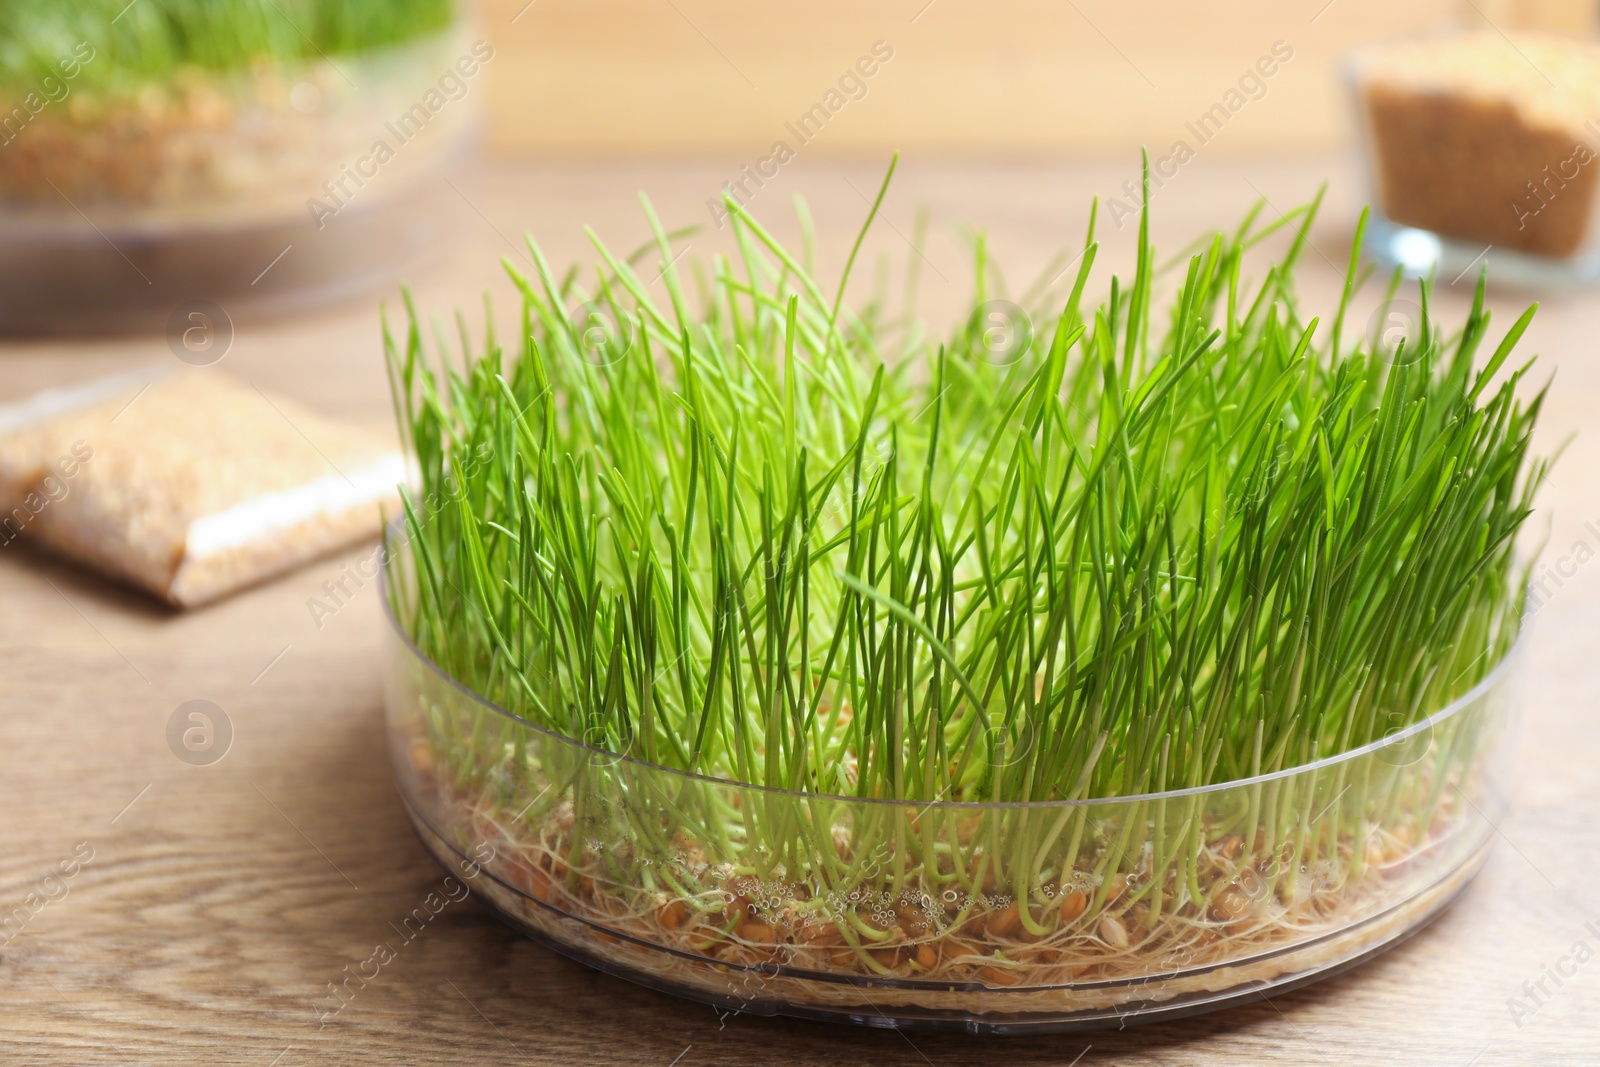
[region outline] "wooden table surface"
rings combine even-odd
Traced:
[[[1527,669],[1515,807],[1485,871],[1453,909],[1412,940],[1353,972],[1270,1001],[1181,1022],[1082,1035],[995,1039],[877,1031],[719,1013],[592,972],[513,934],[471,903],[451,907],[324,1028],[314,1002],[345,966],[365,959],[442,877],[413,836],[396,792],[382,731],[379,665],[382,620],[371,584],[333,616],[315,619],[307,604],[362,551],[324,560],[208,609],[182,615],[14,546],[0,554],[0,914],[47,890],[51,898],[0,951],[0,1060],[7,1063],[272,1065],[425,1063],[834,1064],[1403,1064],[1600,1063],[1600,921],[1600,801],[1600,611],[1600,439],[1600,300],[1576,294],[1547,300],[1525,344],[1556,377],[1541,432],[1547,450],[1572,436],[1530,530],[1564,574],[1548,582]],[[494,164],[459,182],[459,245],[414,279],[420,304],[435,311],[478,307],[485,286],[512,308],[497,258],[517,255],[512,235],[535,231],[556,263],[585,255],[584,222],[630,250],[645,234],[634,191],[648,187],[668,224],[705,219],[705,201],[738,166],[732,163],[670,166]],[[918,204],[931,209],[933,226],[922,246],[930,314],[968,287],[959,222],[985,228],[1014,282],[1030,278],[1059,246],[1079,241],[1088,197],[1114,195],[1136,168],[1121,164],[984,166],[907,158],[872,247],[905,258]],[[374,299],[287,321],[240,321],[232,350],[215,368],[333,414],[382,426],[388,414]],[[1173,250],[1210,224],[1231,224],[1258,194],[1282,210],[1332,181],[1303,286],[1307,308],[1329,308],[1362,188],[1346,161],[1252,162],[1198,159],[1157,196],[1155,236]],[[162,337],[0,345],[0,401],[171,356]],[[769,219],[787,218],[790,195],[805,192],[816,218],[824,277],[843,257],[877,176],[875,168],[797,161],[754,205]],[[213,700],[233,724],[231,751],[209,767],[180,762],[165,739],[169,715],[189,699]],[[1133,228],[1105,224],[1108,263],[1127,265]],[[1466,281],[1439,296],[1445,319],[1459,322]],[[93,854],[66,882],[44,881],[59,862]],[[1494,305],[1514,314],[1526,297],[1496,292]],[[692,239],[692,255],[719,247],[715,231]]]

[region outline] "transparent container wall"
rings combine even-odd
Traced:
[[[133,96],[92,100],[80,93],[42,111],[0,152],[0,332],[41,333],[161,328],[182,305],[209,300],[231,316],[307,306],[371,289],[441,244],[452,224],[442,177],[469,155],[481,128],[483,46],[461,25],[406,45],[301,65],[205,74],[188,71]]]
[[[1400,266],[1412,277],[1435,274],[1441,283],[1472,282],[1485,264],[1494,283],[1525,288],[1574,288],[1600,284],[1600,176],[1594,130],[1565,129],[1530,118],[1512,104],[1455,92],[1424,91],[1397,81],[1367,55],[1347,61],[1346,79],[1355,115],[1372,212],[1366,247],[1388,266]]]
[[[1113,801],[1031,804],[907,804],[773,791],[692,776],[605,753],[535,728],[473,695],[443,674],[394,627],[387,642],[387,723],[400,787],[422,840],[445,867],[468,876],[479,899],[514,926],[571,957],[642,984],[741,1011],[992,1032],[1120,1025],[1128,1016],[1186,1015],[1303,982],[1359,960],[1414,931],[1446,906],[1478,868],[1506,801],[1501,762],[1509,708],[1510,660],[1472,694],[1417,726],[1350,757],[1226,787]]]

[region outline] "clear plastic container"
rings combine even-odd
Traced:
[[[1600,283],[1600,54],[1595,42],[1522,33],[1516,40],[1487,30],[1431,34],[1368,47],[1348,58],[1344,72],[1356,116],[1369,199],[1374,206],[1367,244],[1381,262],[1415,277],[1434,275],[1450,284],[1490,264],[1490,278],[1498,284],[1538,290],[1579,288]]]
[[[1481,866],[1506,805],[1505,760],[1519,645],[1473,690],[1431,716],[1366,747],[1293,770],[1220,785],[1144,796],[1071,802],[915,804],[781,791],[688,774],[599,749],[536,727],[464,688],[422,655],[390,613],[385,667],[387,726],[400,789],[422,842],[447,868],[477,871],[478,899],[514,928],[579,961],[636,983],[729,1009],[892,1027],[928,1027],[986,1033],[1087,1029],[1198,1013],[1301,985],[1359,962],[1412,934],[1448,906]]]
[[[132,97],[70,97],[41,111],[0,153],[0,331],[16,334],[158,329],[184,304],[210,300],[232,315],[299,307],[341,298],[387,281],[443,241],[449,224],[437,208],[447,191],[440,178],[471,152],[481,128],[482,66],[465,22],[405,44],[301,64],[204,73],[187,70]]]

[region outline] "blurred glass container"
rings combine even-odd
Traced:
[[[1381,261],[1419,277],[1436,272],[1446,283],[1489,262],[1495,282],[1530,288],[1574,288],[1600,283],[1600,239],[1595,201],[1600,189],[1600,45],[1585,40],[1523,33],[1510,36],[1487,30],[1444,34],[1372,46],[1351,56],[1346,72],[1357,110],[1374,208],[1367,243]]]
[[[80,94],[42,109],[0,149],[0,331],[19,335],[157,329],[180,307],[213,301],[231,315],[295,309],[339,299],[385,284],[440,244],[450,230],[443,203],[446,174],[471,154],[481,131],[482,64],[494,54],[459,21],[445,30],[395,46],[292,65],[268,64],[221,72],[182,68],[165,84],[147,86],[133,96],[93,99]]]
[[[384,673],[387,729],[399,790],[420,840],[445,868],[471,879],[479,903],[510,926],[590,967],[724,1010],[888,1027],[1008,1034],[1125,1027],[1254,1001],[1342,971],[1409,937],[1447,908],[1481,868],[1508,805],[1520,645],[1470,691],[1430,715],[1361,748],[1248,779],[1138,796],[1035,802],[914,802],[783,790],[678,771],[551,732],[468,689],[417,648],[400,617],[415,617],[416,560],[395,525],[383,556],[382,597],[389,623]],[[1028,890],[1008,865],[1043,872]]]

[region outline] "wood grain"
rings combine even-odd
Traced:
[[[325,1028],[314,1001],[346,965],[362,960],[443,877],[411,834],[395,791],[381,727],[378,664],[381,619],[371,585],[319,627],[305,604],[361,552],[327,560],[211,608],[183,616],[13,546],[0,552],[0,916],[21,905],[80,840],[95,857],[0,950],[0,1062],[35,1064],[632,1064],[1049,1065],[1082,1064],[1570,1064],[1600,1059],[1600,962],[1588,962],[1519,1026],[1506,1003],[1570,949],[1600,912],[1600,776],[1596,776],[1600,563],[1580,565],[1540,610],[1527,680],[1516,808],[1485,871],[1455,908],[1412,940],[1360,969],[1299,992],[1212,1016],[1120,1032],[1000,1040],[883,1032],[717,1013],[591,972],[514,935],[469,902],[451,906]],[[584,221],[627,250],[645,234],[633,191],[648,187],[668,225],[696,218],[722,171],[707,165],[500,167],[465,181],[461,247],[415,286],[424,308],[474,307],[487,286],[507,313],[512,305],[495,261],[523,229],[536,231],[557,263],[584,254]],[[909,156],[870,250],[904,259],[916,205],[933,210],[926,307],[938,314],[965,285],[956,220],[981,225],[1018,282],[1081,234],[1084,204],[1121,182],[1126,166],[982,167],[932,163]],[[373,302],[298,321],[240,322],[233,350],[216,368],[294,397],[312,408],[382,427],[387,409]],[[1549,529],[1552,559],[1600,531],[1600,304],[1583,295],[1547,301],[1526,342],[1561,370],[1541,434],[1547,448],[1582,430],[1561,460],[1534,529]],[[1307,307],[1331,304],[1361,186],[1338,162],[1250,165],[1199,160],[1160,195],[1154,234],[1170,250],[1209,225],[1231,221],[1260,192],[1285,209],[1332,176],[1328,208],[1305,263]],[[0,349],[0,399],[169,356],[163,338],[7,345]],[[757,207],[786,235],[782,209],[790,193],[805,191],[814,206],[825,273],[845,255],[873,170],[800,163]],[[212,767],[185,766],[166,747],[166,720],[182,701],[214,700],[234,724],[232,751]],[[1105,226],[1107,270],[1127,268],[1133,233]],[[1467,295],[1447,286],[1438,303],[1457,322]],[[720,247],[714,230],[693,240],[695,255]],[[1495,294],[1503,313],[1521,308],[1522,296]]]
[[[1387,3],[1382,0],[1247,0],[1217,6],[1178,0],[1044,2],[1040,0],[993,0],[980,4],[948,0],[819,0],[799,5],[753,4],[727,0],[490,0],[483,5],[482,31],[497,51],[488,71],[492,145],[505,152],[623,155],[720,153],[754,164],[780,138],[796,150],[826,156],[886,153],[893,149],[1036,154],[1062,150],[1135,151],[1143,143],[1164,150],[1184,134],[1182,125],[1215,105],[1276,42],[1290,48],[1295,58],[1266,83],[1265,94],[1240,110],[1208,151],[1241,154],[1288,148],[1326,148],[1346,136],[1348,109],[1338,69],[1343,53],[1359,43],[1481,17],[1457,0]],[[815,104],[876,41],[893,48],[893,59],[866,83],[866,96],[839,109],[822,134],[803,146],[784,126]],[[1513,0],[1494,18],[1511,26],[1537,21],[1529,0]]]

